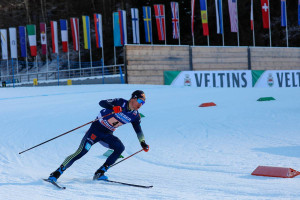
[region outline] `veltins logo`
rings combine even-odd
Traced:
[[[272,74],[270,73],[267,79],[267,82],[270,87],[272,87],[274,84],[274,80]]]
[[[189,75],[190,74],[185,74],[184,82],[184,86],[191,86],[191,79]]]

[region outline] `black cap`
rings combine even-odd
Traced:
[[[142,98],[146,99],[145,94],[142,90],[137,90],[133,92],[131,96],[131,99],[136,98]]]

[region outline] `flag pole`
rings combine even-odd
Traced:
[[[151,6],[150,9],[150,14],[149,18],[150,16],[151,26],[151,45],[153,45],[153,32],[152,21],[151,10]]]
[[[91,43],[90,45],[90,65],[91,77],[92,75],[92,56]]]
[[[15,83],[14,78],[14,69],[13,62],[13,58],[11,58],[12,68],[12,72],[13,80],[12,78],[13,82],[13,89],[15,86],[14,81]]]
[[[47,76],[45,77],[48,77],[49,68],[48,61],[48,46],[47,48],[48,44],[46,47],[46,60],[47,72]],[[46,38],[47,38],[47,37],[46,36]]]
[[[116,48],[114,43],[114,65],[116,65]],[[113,31],[114,29],[114,11],[112,15],[113,19]]]
[[[9,62],[7,57],[7,76],[9,76]]]
[[[222,42],[223,46],[225,46],[224,37],[224,31],[223,18],[223,11],[222,6],[223,8],[222,1],[223,0],[220,0],[221,6],[220,5],[221,9],[222,13],[221,11],[222,17]]]
[[[206,9],[207,15],[206,13],[207,21],[207,25],[208,23],[208,12],[207,5],[207,1],[205,0]],[[208,33],[207,38],[208,46],[210,46],[209,38],[209,34]]]
[[[179,6],[179,2],[178,4],[178,24],[179,28],[178,26],[179,34],[179,41],[178,39],[179,45],[181,45],[180,38],[180,15]],[[176,22],[175,21],[175,23],[176,23]]]
[[[59,53],[57,53],[57,63],[58,77],[58,87],[59,85]]]
[[[270,14],[270,5],[269,0],[268,1],[268,6],[269,12],[268,12],[269,26],[269,35],[270,43],[270,47],[272,47],[272,43],[271,34],[271,27]]]
[[[288,28],[287,13],[287,2],[285,2],[285,14],[286,28],[286,41],[287,47],[289,47],[289,43],[288,40],[289,36],[288,38]]]
[[[163,5],[164,15],[164,28],[165,34],[164,32],[165,36],[165,45],[167,45],[167,39],[166,35],[167,37],[166,30],[166,18],[165,9],[165,5]]]
[[[104,85],[104,48],[102,45],[102,82]]]
[[[236,0],[236,4],[237,16],[237,38],[238,46],[240,46],[239,39],[239,23],[238,12],[238,8],[237,3],[238,5],[238,0]]]
[[[102,50],[102,82],[104,85],[104,49],[103,34],[103,23],[102,22],[103,20],[101,16],[101,36]]]
[[[67,42],[68,40],[67,45],[67,52],[68,50],[67,54],[68,58],[68,63],[69,77],[70,79],[70,72],[71,74],[70,70],[70,66],[69,51],[69,46],[68,31],[68,22],[66,19],[66,23],[67,35]]]
[[[37,74],[38,76],[38,67],[37,60],[37,56],[35,56],[36,69],[37,71],[36,70]]]
[[[67,57],[68,55],[68,65],[69,75],[69,79],[70,77],[70,72],[71,74],[70,69],[70,65],[69,52],[69,44],[67,48],[68,48]]]
[[[57,51],[57,64],[58,78],[58,87],[59,85],[59,48],[57,47],[58,48]]]
[[[193,29],[194,25],[194,6],[195,0],[192,0],[191,7],[191,12],[192,10],[191,15],[191,27],[192,31],[191,29],[192,35],[193,46],[195,46],[194,35],[194,27]]]
[[[139,43],[138,43],[140,46],[140,28],[138,31],[138,35]],[[138,13],[137,20],[138,26],[139,24],[139,11],[137,9]]]
[[[252,30],[253,36],[253,45],[255,48],[255,27],[254,23],[255,25],[254,20],[253,5],[253,0],[251,0],[251,13],[252,17],[253,31]]]
[[[88,32],[89,36],[89,40],[90,52],[90,60],[91,74],[92,77],[92,53],[91,38],[90,23],[90,17],[89,20],[89,25],[88,23],[89,29],[89,34]]]
[[[28,82],[29,80],[29,75],[28,64],[27,51],[26,49],[26,66],[27,72]]]
[[[79,32],[80,28],[80,24],[79,26],[80,21],[79,18],[76,18],[76,19],[78,23],[78,42],[77,40],[78,44],[78,48],[79,52],[78,50],[79,54],[79,69],[80,67],[79,75],[81,78],[81,60],[80,45],[80,30]]]
[[[114,63],[116,66],[116,49],[114,45]]]
[[[47,72],[46,79],[48,76],[49,69],[48,62],[48,50],[47,35],[47,27],[45,22],[45,31],[46,39],[45,37],[46,43],[46,60]]]
[[[26,28],[24,25],[25,39],[25,45],[26,59],[26,63],[27,73],[28,83],[29,81],[29,77],[28,62],[27,47],[27,40],[26,39],[27,35]]]
[[[19,73],[18,60],[18,57],[16,58],[17,64],[17,76]]]

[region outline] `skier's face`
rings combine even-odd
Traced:
[[[145,102],[145,98],[135,98],[133,99],[132,100],[132,109],[134,110],[138,110]]]

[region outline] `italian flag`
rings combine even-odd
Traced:
[[[31,52],[31,56],[37,56],[37,52],[36,39],[36,26],[34,25],[27,25],[27,30],[29,41],[30,48]]]

